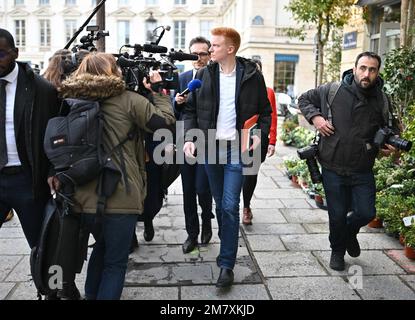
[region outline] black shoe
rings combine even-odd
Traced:
[[[58,296],[56,291],[51,293],[50,293],[45,296],[45,300],[61,300]]]
[[[329,263],[330,268],[337,271],[341,271],[345,270],[345,264],[344,257],[344,253],[343,253],[332,251],[330,261],[330,265]]]
[[[134,252],[138,247],[139,246],[137,236],[135,232],[134,232],[132,240],[130,246],[129,254],[130,252],[130,254]]]
[[[347,245],[347,253],[352,257],[356,257],[360,256],[361,251],[359,243],[357,239],[357,234],[352,234],[354,235],[349,235],[349,237]]]
[[[219,277],[216,284],[216,287],[220,288],[224,288],[229,287],[233,284],[234,278],[234,274],[232,270],[231,269],[221,268]]]
[[[152,241],[152,240],[154,237],[154,229],[152,220],[148,220],[150,221],[144,221],[144,232],[143,234],[144,238],[147,242]]]
[[[69,284],[64,284],[62,290],[58,290],[57,295],[57,297],[61,300],[80,300],[81,298],[80,292],[79,291],[75,284],[76,283],[67,283]]]
[[[202,221],[201,243],[204,244],[208,244],[212,237],[212,233],[211,220],[209,219]]]
[[[194,250],[197,246],[198,245],[197,238],[196,239],[194,238],[188,237],[182,246],[183,253],[188,253]]]

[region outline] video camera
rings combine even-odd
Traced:
[[[95,46],[94,41],[98,41],[100,39],[104,37],[109,36],[109,32],[101,30],[99,30],[99,26],[88,26],[87,28],[88,34],[84,36],[80,39],[81,44],[79,45],[74,46],[72,49],[73,52],[77,52],[82,49],[84,50],[88,50],[90,52],[97,51],[96,47]]]
[[[124,47],[134,49],[134,53],[130,55],[128,52],[116,55],[118,58],[117,63],[120,67],[128,90],[134,91],[144,96],[147,96],[149,92],[143,85],[143,79],[148,78],[151,70],[155,70],[159,72],[162,78],[162,82],[157,85],[159,89],[175,90],[179,90],[178,69],[174,64],[175,61],[193,60],[195,61],[199,59],[197,55],[188,54],[172,49],[169,53],[167,48],[158,44],[164,32],[162,32],[157,41],[147,44],[142,45],[138,44],[133,45],[127,44],[123,46],[120,50]],[[171,29],[168,27],[162,27],[163,31]],[[159,55],[158,60],[152,55],[157,54]],[[161,28],[159,27],[154,30]]]
[[[386,144],[389,144],[400,150],[402,150],[407,152],[411,149],[412,145],[412,142],[395,136],[395,134],[390,128],[386,127],[382,128],[380,128],[376,133],[374,139],[374,144],[378,147],[380,148]]]

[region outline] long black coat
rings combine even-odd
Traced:
[[[47,81],[38,75],[34,73],[30,66],[24,63],[18,62],[19,68],[18,79],[16,93],[14,118],[15,132],[19,157],[23,165],[30,167],[32,174],[32,186],[35,199],[44,200],[50,196],[49,188],[47,184],[47,180],[51,166],[44,152],[43,146],[45,130],[49,119],[57,115],[59,108],[56,89]]]

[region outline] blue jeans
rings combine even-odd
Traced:
[[[0,211],[3,217],[0,217],[0,226],[4,219],[7,209],[13,208],[16,212],[19,218],[24,233],[30,247],[31,248],[37,245],[39,238],[44,215],[44,211],[46,203],[47,202],[39,199],[34,199],[32,187],[32,178],[30,169],[27,169],[19,173],[9,175],[0,173]]]
[[[197,195],[202,212],[201,217],[203,221],[212,219],[214,217],[212,213],[212,196],[210,191],[208,178],[203,164],[197,164],[191,165],[186,162],[180,166],[180,171],[182,179],[183,197],[183,203],[185,218],[186,229],[188,236],[194,239],[198,237],[200,229],[199,224],[199,220],[197,210],[197,206],[196,195]]]
[[[227,164],[204,164],[209,181],[211,192],[216,204],[216,213],[219,229],[220,247],[219,264],[221,268],[233,269],[236,261],[238,247],[239,225],[239,212],[240,196],[243,183],[242,166],[241,161],[231,161],[231,149],[229,146],[226,151],[217,151],[221,153],[226,152]]]
[[[130,214],[104,214],[103,219],[103,233],[97,240],[97,235],[93,234],[97,241],[94,247],[89,261],[85,286],[85,295],[87,300],[119,300],[123,290],[130,246],[137,221],[138,215]],[[85,214],[85,219],[86,227],[90,230],[94,230],[95,214]]]
[[[375,181],[373,172],[360,173],[349,176],[341,176],[330,170],[322,168],[323,184],[326,195],[328,208],[330,233],[329,238],[332,250],[338,252],[344,253],[346,249],[349,235],[355,235],[359,232],[360,228],[370,222],[376,215],[375,203],[376,191]]]

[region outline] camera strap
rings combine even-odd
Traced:
[[[326,107],[327,105],[327,116],[330,123],[334,123],[332,121],[333,117],[332,115],[331,106],[337,93],[341,86],[341,82],[331,82],[330,85],[329,91],[328,93]]]

